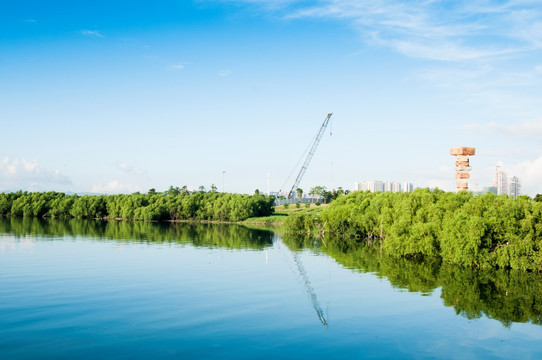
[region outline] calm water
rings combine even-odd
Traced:
[[[442,265],[438,261],[414,262],[381,257],[377,249],[364,247],[337,239],[326,239],[326,246],[317,247],[312,239],[282,238],[270,231],[223,225],[167,225],[117,222],[51,221],[0,219],[0,359],[66,358],[126,359],[143,358],[415,358],[450,358],[465,359],[492,358],[541,359],[542,353],[542,280],[540,275],[517,272],[475,272]]]

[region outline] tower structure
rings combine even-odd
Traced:
[[[468,180],[470,177],[469,171],[472,169],[469,162],[469,157],[475,155],[475,148],[469,147],[458,147],[450,149],[450,155],[457,157],[455,162],[456,178],[456,192],[468,190]]]

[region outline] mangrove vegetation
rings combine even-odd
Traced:
[[[170,187],[164,194],[152,190],[145,194],[136,193],[130,194],[106,195],[69,195],[57,192],[30,192],[0,193],[0,216],[91,219],[117,219],[154,221],[167,220],[190,220],[235,222],[244,220],[251,217],[262,217],[271,215],[274,210],[274,197],[265,196],[260,194],[250,195],[200,191],[190,192],[183,189]]]
[[[301,213],[292,215],[285,219],[284,226],[287,232],[308,234],[317,230],[321,233],[333,235],[352,242],[362,242],[368,245],[378,246],[386,255],[409,258],[421,258],[436,257],[447,263],[478,268],[498,268],[542,271],[542,202],[534,200],[527,196],[521,196],[516,199],[503,195],[487,194],[476,196],[469,192],[451,193],[438,190],[418,189],[411,193],[372,192],[355,192],[338,198],[315,215]]]

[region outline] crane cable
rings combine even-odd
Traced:
[[[279,191],[279,193],[281,193],[283,188],[285,187],[294,173],[297,172],[299,165],[309,151],[312,146],[318,135],[317,133],[311,140],[311,141],[299,159],[294,167],[286,180],[281,187]]]

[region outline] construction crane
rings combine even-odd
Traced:
[[[320,128],[310,148],[310,150],[296,179],[291,189],[288,194],[288,199],[292,198],[292,197],[299,185],[316,150],[320,142],[325,130],[329,123],[332,113],[329,113]]]

